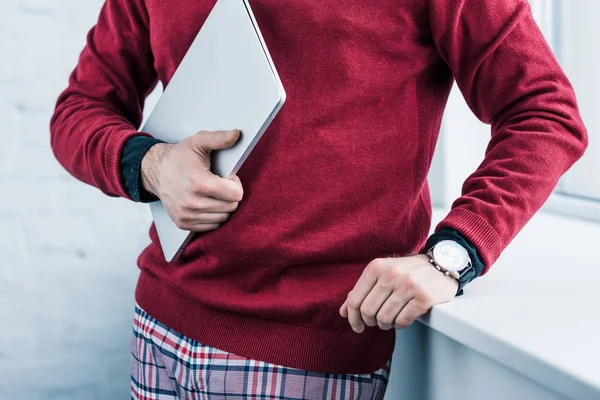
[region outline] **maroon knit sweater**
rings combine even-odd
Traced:
[[[559,178],[582,154],[588,141],[570,85],[533,20],[526,0],[380,0],[249,0],[287,92],[287,102],[239,172],[246,194],[238,209],[220,229],[196,236],[178,262],[165,263],[154,227],[150,229],[151,243],[138,258],[141,274],[136,293],[137,302],[155,318],[191,338],[226,351],[290,367],[333,373],[367,373],[382,367],[393,351],[395,333],[370,326],[360,335],[337,312],[367,264],[375,258],[417,252],[423,245],[430,227],[431,207],[426,179],[448,95],[454,78],[476,116],[491,126],[491,140],[481,166],[464,184],[463,193],[440,225],[458,230],[476,246],[487,269],[551,193]],[[61,164],[76,177],[112,196],[128,197],[119,175],[119,161],[124,143],[138,133],[144,99],[159,80],[166,86],[216,0],[107,0],[65,92],[60,96],[51,126],[53,150]]]

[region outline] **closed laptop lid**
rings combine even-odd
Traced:
[[[225,177],[236,173],[285,100],[285,92],[263,41],[248,4],[245,0],[218,0],[165,90],[142,130],[162,140],[173,143],[183,140],[199,131],[239,129],[242,133],[240,140],[232,148],[214,152],[212,171],[219,176]],[[175,225],[159,202],[150,205],[165,258],[169,261],[175,258],[191,237],[189,232],[181,230]]]

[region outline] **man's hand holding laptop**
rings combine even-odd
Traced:
[[[238,129],[230,131],[202,131],[176,144],[159,143],[151,147],[142,160],[141,168],[142,182],[145,189],[159,197],[167,213],[180,229],[195,232],[204,232],[217,229],[238,206],[243,196],[243,189],[240,179],[235,175],[223,179],[211,172],[211,151],[232,147],[240,137]]]

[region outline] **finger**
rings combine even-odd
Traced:
[[[360,308],[362,319],[367,326],[373,326],[377,325],[377,316],[380,309],[394,290],[383,285],[379,279],[376,284],[366,297]]]
[[[220,224],[193,224],[184,229],[193,232],[206,232],[215,230],[221,226]]]
[[[209,196],[219,200],[230,202],[238,202],[242,200],[243,194],[243,189],[240,183],[227,179],[225,179],[211,173],[205,173],[200,176],[194,186],[193,191],[197,194],[205,196]]]
[[[189,230],[189,231],[198,233],[205,232],[213,231],[219,228],[221,224],[200,224],[192,226]]]
[[[361,315],[360,310],[360,305],[362,304],[362,300],[349,300],[348,311],[348,320],[353,330],[358,333],[362,332],[364,329],[364,322]]]
[[[362,332],[364,328],[364,322],[361,315],[360,308],[364,300],[375,285],[378,277],[381,272],[384,263],[383,259],[376,259],[367,265],[353,289],[348,296],[348,320],[354,331],[358,332]]]
[[[348,318],[348,314],[347,299],[346,299],[340,308],[339,312],[342,317],[344,318]]]
[[[180,224],[189,228],[193,227],[197,225],[208,224],[220,224],[229,219],[230,213],[217,213],[195,212],[188,210],[180,213],[178,220]]]
[[[189,222],[193,225],[210,224],[220,224],[224,222],[229,218],[230,214],[228,213],[202,213],[193,217],[193,220]]]
[[[411,299],[406,305],[400,312],[396,317],[394,324],[395,329],[403,329],[409,326],[419,317],[427,312],[428,308],[422,303],[415,299]]]
[[[192,212],[221,213],[230,213],[236,210],[239,206],[239,202],[230,202],[209,197],[204,197],[188,206],[188,210]]]
[[[234,130],[226,131],[222,130],[220,131],[201,131],[189,138],[190,142],[196,150],[217,150],[229,148],[235,144],[239,138],[241,133],[239,130]]]
[[[181,229],[186,231],[197,232],[204,232],[214,230],[222,225],[219,223],[201,223],[185,222],[181,220],[176,220],[178,221],[173,221],[176,223],[177,227]]]
[[[383,330],[388,330],[393,327],[397,316],[411,299],[411,294],[405,291],[396,290],[389,296],[383,305],[379,310],[376,318],[378,326]]]
[[[239,177],[236,175],[232,175],[226,178],[229,179],[235,182],[240,184],[241,186],[241,181]]]

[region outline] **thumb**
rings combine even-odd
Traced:
[[[217,150],[229,148],[237,142],[240,136],[240,130],[231,130],[229,131],[201,131],[192,136],[190,139],[193,145],[199,149],[208,150]]]

